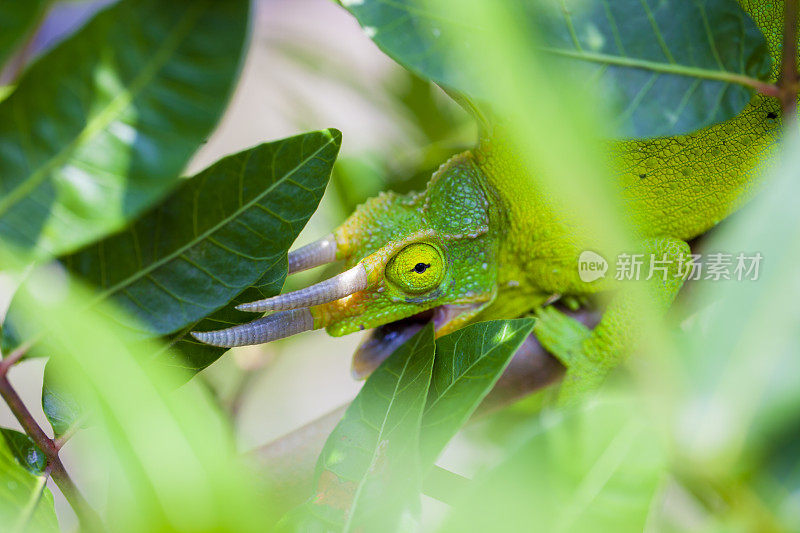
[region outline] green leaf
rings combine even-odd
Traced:
[[[307,508],[326,527],[339,531],[367,530],[372,531],[387,531],[397,525],[402,507],[420,491],[422,474],[419,458],[419,439],[420,423],[431,377],[434,357],[433,327],[429,324],[390,356],[369,378],[326,442],[318,462],[314,498]]]
[[[474,324],[438,339],[436,343],[436,352],[430,389],[423,416],[420,443],[423,467],[429,466],[470,416],[493,387],[519,347],[532,331],[534,319],[491,321]]]
[[[235,82],[248,34],[249,0],[160,2],[156,0],[124,0],[96,16],[85,27],[31,67],[10,97],[0,103],[0,239],[38,258],[65,253],[116,230],[149,207],[176,185],[179,174],[217,122]]]
[[[569,0],[562,2],[505,2],[494,9],[522,23],[526,35],[520,36],[520,43],[573,70],[573,76],[563,82],[586,84],[615,118],[617,131],[623,136],[648,137],[686,133],[733,117],[743,109],[753,94],[752,88],[740,84],[745,76],[751,81],[768,79],[771,63],[765,39],[751,18],[732,0],[707,0],[700,2],[658,2],[654,0]],[[469,10],[452,10],[436,2],[365,0],[344,3],[380,48],[394,59],[411,70],[436,82],[480,99],[486,99],[497,92],[488,89],[495,80],[486,79],[478,61],[470,61],[482,47],[491,46],[483,30],[463,15]]]
[[[80,425],[84,416],[84,411],[79,401],[68,391],[60,377],[65,369],[59,368],[60,358],[51,358],[46,363],[44,372],[42,390],[42,405],[43,411],[52,427],[55,437],[59,437]]]
[[[21,1],[3,2],[0,6],[0,71],[12,54],[22,43],[25,38],[29,36],[51,2],[51,0],[27,0]]]
[[[26,470],[35,475],[41,475],[46,467],[47,459],[45,455],[39,447],[25,434],[18,431],[6,428],[0,428],[0,433],[5,441],[8,448],[13,454],[15,458]]]
[[[6,438],[0,438],[0,523],[6,531],[58,531],[58,525],[55,513],[52,493],[45,487],[46,477],[32,474],[26,466],[15,458],[17,454],[8,443]],[[3,437],[10,430],[3,429]]]
[[[189,359],[188,366],[197,371],[217,359],[225,350],[203,345],[186,336],[188,331],[197,327],[219,327],[221,321],[242,323],[254,319],[252,314],[222,308],[248,287],[258,285],[271,296],[279,291],[285,277],[287,251],[316,208],[322,196],[341,142],[341,133],[335,130],[324,130],[261,145],[224,158],[185,183],[161,204],[137,220],[125,230],[62,259],[67,269],[100,289],[96,300],[111,299],[128,312],[127,326],[141,336],[164,335],[179,332],[172,340]],[[13,333],[16,310],[13,301],[7,319]],[[210,322],[199,323],[213,312]],[[264,297],[261,291],[254,299]],[[187,362],[175,362],[183,367]]]
[[[60,278],[40,272],[33,272],[36,283],[20,288],[17,294],[22,326],[38,322],[42,304],[48,305],[49,333],[36,345],[59,360],[59,377],[69,393],[87,403],[89,412],[96,413],[92,431],[86,432],[81,446],[74,450],[79,464],[101,464],[115,482],[108,484],[103,514],[110,518],[109,529],[127,532],[180,531],[256,532],[264,530],[272,521],[268,493],[250,473],[236,448],[230,426],[205,388],[199,383],[190,382],[176,390],[174,384],[184,376],[167,366],[147,364],[145,359],[160,348],[157,339],[131,344],[124,342],[127,331],[109,316],[119,318],[125,311],[105,308],[109,302],[89,305],[92,293],[79,287],[64,292]],[[17,258],[0,248],[0,264],[19,267]],[[0,493],[0,507],[5,504],[5,495]],[[5,480],[0,480],[0,492],[6,488]]]
[[[531,435],[521,447],[496,468],[473,481],[475,487],[455,508],[444,531],[517,531],[521,530],[594,532],[617,531],[643,531],[652,500],[666,471],[666,448],[651,425],[648,417],[637,409],[636,401],[603,399],[573,412],[551,413],[537,421],[531,429]]]

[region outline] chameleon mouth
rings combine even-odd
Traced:
[[[364,379],[398,348],[423,328],[427,323],[433,322],[435,331],[439,330],[465,311],[471,309],[474,305],[442,305],[390,323],[385,324],[371,330],[365,339],[361,342],[353,356],[351,367],[351,373],[355,379]]]

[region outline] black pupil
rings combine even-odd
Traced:
[[[431,265],[429,264],[421,263],[421,262],[416,264],[412,270],[417,273],[421,274],[425,272]]]

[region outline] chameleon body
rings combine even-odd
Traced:
[[[380,326],[388,341],[371,345],[386,353],[431,319],[439,336],[475,321],[535,314],[539,317],[534,332],[541,343],[567,367],[564,396],[595,386],[630,351],[639,332],[639,310],[624,287],[614,285],[614,279],[585,282],[580,279],[577,262],[582,251],[594,249],[596,234],[561,215],[551,196],[529,175],[500,135],[489,134],[473,150],[454,156],[437,170],[423,193],[407,195],[384,193],[360,206],[331,236],[314,247],[318,255],[324,247],[325,263],[335,258],[344,261],[348,276],[326,286],[324,296],[303,294],[305,327],[324,328],[335,336]],[[671,303],[684,281],[675,266],[689,262],[687,241],[709,230],[747,201],[758,188],[758,177],[776,148],[780,127],[780,106],[776,99],[757,95],[736,118],[688,135],[657,139],[621,141],[609,146],[615,178],[635,239],[638,252],[669,260],[669,274],[645,282],[652,308],[663,311]],[[581,296],[616,288],[599,323],[592,331],[546,304],[561,296]],[[766,34],[773,59],[779,51],[781,6],[741,1]],[[198,338],[223,345],[235,344],[231,336]],[[280,310],[276,298],[252,310]],[[389,355],[368,353],[366,359]],[[297,269],[314,266],[313,261]]]

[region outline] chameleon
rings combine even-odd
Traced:
[[[596,250],[596,234],[560,214],[548,191],[536,186],[499,127],[484,129],[475,148],[449,158],[432,176],[424,191],[410,194],[382,193],[360,205],[334,232],[288,254],[288,274],[341,260],[344,272],[306,288],[236,307],[241,310],[269,314],[250,323],[216,331],[191,333],[201,342],[226,347],[263,343],[314,329],[326,328],[330,335],[339,336],[367,329],[374,330],[355,355],[355,371],[365,374],[428,322],[433,322],[437,338],[477,321],[533,315],[538,318],[533,334],[567,369],[560,393],[567,398],[597,386],[632,350],[640,333],[640,310],[624,284],[608,277],[582,281],[578,267],[582,252]],[[778,99],[756,93],[749,104],[734,119],[685,135],[653,139],[615,141],[608,146],[613,176],[635,239],[636,251],[666,263],[665,274],[642,282],[655,312],[666,312],[684,283],[683,267],[691,262],[689,240],[703,234],[736,211],[757,192],[764,165],[773,157],[780,136],[781,110]],[[549,304],[561,298],[580,298],[599,293],[611,294],[598,324],[591,329]],[[765,32],[773,59],[778,56],[782,17],[774,15],[783,6],[741,1],[742,5]],[[778,79],[778,64],[774,61],[772,79]]]

